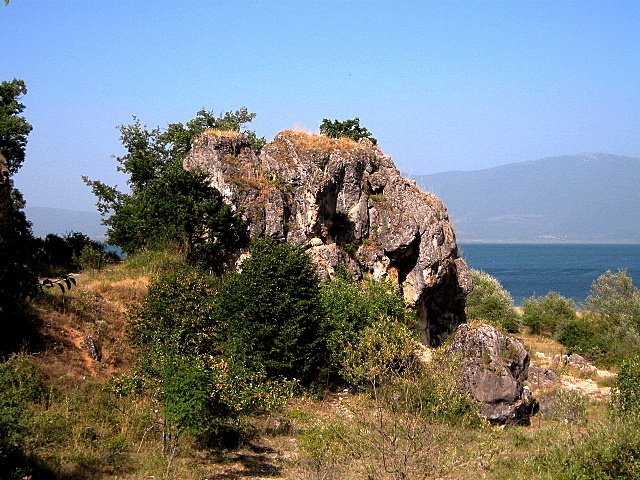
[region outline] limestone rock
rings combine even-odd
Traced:
[[[504,335],[490,325],[472,326],[465,324],[458,327],[448,348],[447,353],[459,357],[461,363],[460,372],[464,385],[472,397],[481,404],[480,414],[493,423],[526,423],[535,406],[529,391],[522,384],[527,378],[529,363],[529,355],[525,348],[517,339]]]
[[[417,311],[424,342],[433,345],[441,344],[443,337],[465,321],[465,298],[471,287],[470,273],[463,260],[459,257],[454,233],[445,207],[438,198],[419,189],[414,181],[403,178],[391,159],[368,140],[333,139],[296,130],[288,130],[280,133],[256,155],[243,135],[230,132],[207,131],[197,139],[184,163],[185,168],[206,171],[212,186],[220,191],[225,201],[240,208],[249,225],[250,235],[262,235],[304,246],[323,277],[331,276],[338,265],[344,265],[355,278],[367,272],[378,278],[388,277],[397,282],[407,303]]]

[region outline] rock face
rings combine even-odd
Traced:
[[[471,287],[470,274],[463,260],[459,258],[455,238],[446,209],[438,198],[417,188],[415,182],[402,177],[390,158],[368,140],[333,139],[295,130],[282,131],[256,156],[246,139],[240,134],[211,130],[197,139],[184,163],[186,169],[206,171],[212,186],[219,190],[227,202],[239,207],[249,224],[250,235],[262,235],[304,246],[323,277],[331,276],[340,264],[356,278],[367,272],[377,278],[388,277],[400,285],[406,302],[417,311],[425,343],[438,346],[444,336],[465,320],[465,298]]]
[[[523,382],[528,378],[529,356],[523,345],[514,338],[504,335],[489,325],[473,326],[464,324],[458,327],[447,353],[458,356],[461,362],[460,373],[464,385],[474,399],[481,403],[480,414],[493,423],[526,423],[534,408],[534,403],[527,387],[523,387]]]

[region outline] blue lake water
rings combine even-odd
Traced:
[[[524,299],[534,295],[541,296],[553,291],[572,299],[579,305],[588,296],[592,282],[600,275],[608,270],[617,271],[625,268],[633,279],[635,287],[640,287],[640,244],[629,245],[609,244],[604,245],[582,244],[462,244],[458,246],[461,254],[471,268],[485,271],[499,280],[505,289],[510,292],[516,305],[521,305]]]

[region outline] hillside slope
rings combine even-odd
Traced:
[[[438,195],[448,207],[459,241],[536,242],[547,241],[590,242],[640,242],[640,196],[637,189],[640,184],[640,159],[606,154],[588,153],[579,155],[547,158],[468,172],[450,172],[414,177],[423,188]]]

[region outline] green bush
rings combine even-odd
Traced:
[[[581,354],[603,365],[619,365],[623,360],[640,354],[640,291],[634,287],[632,280],[625,270],[614,273],[607,271],[592,283],[591,291],[585,303],[585,310],[581,318],[569,321],[557,331],[557,339],[571,350]]]
[[[640,478],[640,428],[637,419],[626,421],[616,420],[589,427],[584,436],[576,440],[572,438],[567,442],[555,442],[543,449],[541,453],[529,457],[514,470],[511,478],[521,478],[525,476],[545,480],[574,480],[578,479],[621,480],[631,480]]]
[[[150,377],[163,371],[165,362],[177,356],[194,357],[215,352],[218,347],[220,334],[227,324],[219,319],[216,305],[218,289],[214,278],[204,274],[193,268],[183,266],[163,275],[149,287],[148,294],[143,304],[132,320],[130,328],[131,339],[140,352],[138,366]]]
[[[31,428],[31,418],[29,407],[31,403],[43,401],[48,393],[42,377],[25,355],[13,355],[7,361],[0,363],[0,478],[13,478],[16,469],[24,463],[23,450]]]
[[[523,306],[522,324],[530,328],[532,333],[553,336],[566,324],[576,319],[576,307],[573,301],[554,292],[551,292],[542,297],[532,297],[525,300]]]
[[[570,353],[577,353],[592,359],[601,357],[603,354],[602,346],[604,342],[601,338],[603,334],[599,329],[598,325],[586,318],[576,318],[564,324],[559,329],[556,335],[556,339],[561,343],[567,347]]]
[[[499,281],[490,275],[482,271],[472,270],[473,290],[467,297],[467,320],[472,321],[483,322],[510,333],[515,333],[519,331],[520,325],[520,319],[514,308],[513,300],[511,296],[502,286]]]
[[[330,375],[338,370],[341,363],[344,350],[347,346],[355,344],[360,332],[377,321],[386,318],[404,321],[408,315],[403,299],[397,287],[388,282],[369,280],[361,282],[350,279],[345,272],[340,272],[334,280],[326,282],[321,285],[321,301],[323,310],[322,335],[326,342],[328,350],[328,367],[331,371]]]
[[[623,361],[612,389],[611,403],[614,414],[627,417],[631,415],[640,417],[640,357],[634,357],[634,358]]]
[[[268,380],[257,364],[247,369],[241,358],[225,356],[223,340],[228,324],[219,307],[219,281],[193,268],[184,265],[163,275],[151,285],[146,299],[134,318],[131,327],[131,337],[139,352],[136,371],[130,376],[113,380],[110,390],[121,395],[126,395],[145,387],[157,396],[162,405],[168,433],[185,433],[202,443],[218,440],[230,432],[235,434],[240,426],[237,420],[240,414],[248,413],[257,414],[276,408],[292,394],[294,383]]]
[[[323,120],[320,126],[320,133],[332,138],[349,138],[355,141],[357,141],[362,138],[367,138],[375,145],[377,141],[368,130],[367,128],[360,126],[360,120],[356,116],[356,118],[343,121],[324,119]]]
[[[352,384],[374,386],[388,382],[395,376],[405,371],[412,366],[415,360],[414,354],[417,348],[417,342],[412,332],[403,324],[387,317],[383,317],[363,329],[359,334],[354,344],[347,344],[343,350],[341,358],[342,362],[341,375]]]
[[[220,296],[220,318],[226,319],[229,324],[227,342],[228,351],[233,357],[257,370],[264,368],[269,377],[297,378],[307,383],[315,379],[324,354],[324,349],[320,335],[321,310],[318,278],[315,268],[303,250],[286,243],[278,243],[269,239],[260,239],[253,241],[250,250],[251,256],[242,263],[241,272],[227,277],[223,291]]]

